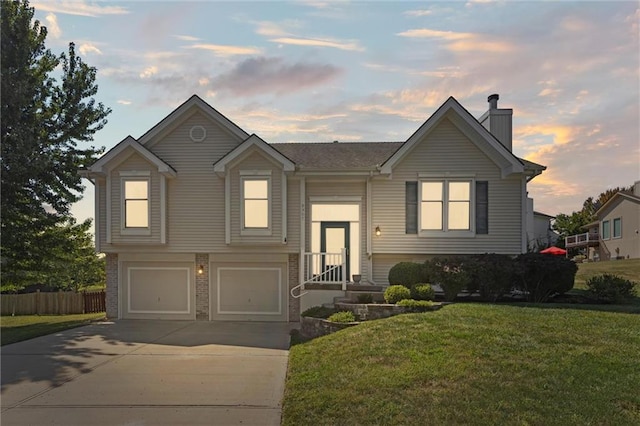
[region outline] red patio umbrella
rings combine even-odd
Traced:
[[[550,247],[544,250],[540,251],[541,254],[562,255],[562,256],[566,255],[567,251],[561,248],[553,246]]]

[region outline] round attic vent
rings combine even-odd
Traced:
[[[198,125],[194,126],[190,129],[190,139],[194,142],[203,142],[206,137],[206,130],[203,126]]]

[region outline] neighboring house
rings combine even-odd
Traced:
[[[498,95],[491,95],[489,109],[478,121],[451,96],[406,142],[268,144],[255,134],[250,135],[195,95],[138,139],[127,137],[81,174],[95,183],[96,248],[107,255],[107,316],[115,318],[138,318],[279,321],[298,321],[301,309],[332,300],[334,296],[343,296],[352,275],[360,275],[364,284],[385,286],[389,269],[399,261],[422,261],[431,256],[494,252],[515,255],[526,251],[527,183],[546,168],[516,157],[511,150],[512,109],[497,109]]]
[[[529,226],[527,232],[528,244],[529,250],[535,252],[540,251],[554,245],[559,238],[559,234],[552,229],[551,221],[555,219],[555,216],[548,215],[537,211],[533,211],[533,200],[529,199],[530,203],[530,209],[527,211],[531,212],[531,218],[526,222]]]
[[[595,214],[597,221],[584,226],[585,233],[566,237],[565,243],[567,248],[578,248],[583,249],[588,259],[592,261],[631,258],[640,258],[640,181],[635,181],[632,193],[622,191],[618,192],[601,207]]]

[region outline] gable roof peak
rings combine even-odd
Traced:
[[[155,139],[166,130],[170,128],[177,122],[187,115],[193,108],[198,108],[199,111],[212,120],[218,123],[223,128],[236,137],[240,141],[245,139],[250,135],[241,128],[209,104],[196,94],[193,94],[191,97],[181,104],[154,126],[139,138],[139,142],[144,145]]]

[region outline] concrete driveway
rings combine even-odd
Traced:
[[[1,362],[1,425],[42,425],[49,424],[72,425],[279,425],[288,356],[289,323],[240,323],[164,321],[122,321],[91,325],[2,347]]]

